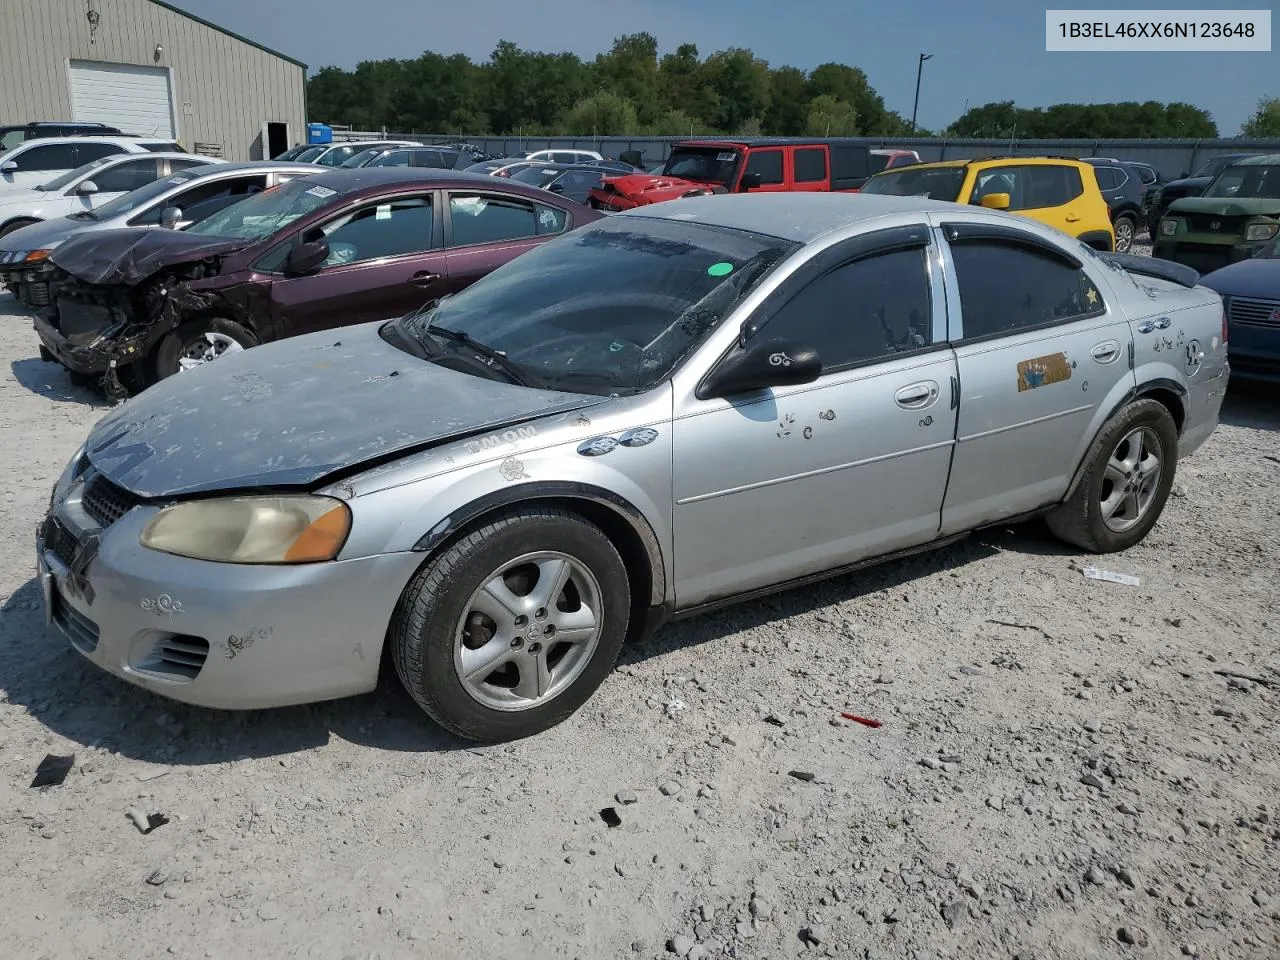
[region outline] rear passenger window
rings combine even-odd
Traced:
[[[449,203],[452,232],[450,246],[456,247],[529,238],[538,235],[538,217],[533,204],[511,199],[476,195],[451,194]]]
[[[1084,192],[1079,168],[1067,166],[1040,166],[1026,168],[1027,209],[1061,206],[1079,197]]]
[[[767,185],[784,183],[783,165],[783,150],[761,150],[749,152],[745,174],[760,173],[762,184]]]
[[[827,175],[826,154],[822,148],[804,148],[794,151],[795,179],[796,183],[807,183],[824,181]]]
[[[967,341],[1096,316],[1106,312],[1101,295],[1084,271],[1048,254],[1021,245],[987,240],[961,240],[950,243],[959,288],[964,337]]]
[[[825,372],[928,347],[931,343],[932,313],[925,248],[918,248],[885,253],[845,263],[816,278],[791,299],[760,330],[769,336],[789,338],[816,348]]]
[[[80,143],[76,149],[76,166],[80,165],[108,156],[113,156],[126,152],[119,147],[108,143]]]

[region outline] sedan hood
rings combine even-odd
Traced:
[[[1234,198],[1185,197],[1174,201],[1169,212],[1174,215],[1192,213],[1223,217],[1272,216],[1280,215],[1280,199],[1248,197]]]
[[[1233,296],[1250,298],[1280,300],[1280,258],[1256,258],[1236,263],[1204,275],[1201,280],[1202,284],[1224,296]]]
[[[669,176],[642,174],[631,174],[614,177],[606,177],[598,189],[606,195],[617,194],[634,205],[643,205],[681,198],[692,192],[726,192],[722,184],[695,181]]]
[[[524,388],[445,369],[397,349],[379,336],[380,322],[293,338],[253,348],[167,378],[119,407],[96,425],[85,446],[92,466],[117,485],[145,499],[251,488],[312,488],[334,473],[476,434],[605,402],[605,397]]]
[[[124,228],[94,231],[69,239],[50,256],[50,262],[84,282],[92,284],[134,284],[169,266],[198,261],[212,256],[230,253],[250,246],[254,241],[241,238],[212,238],[164,228]]]
[[[62,243],[75,234],[95,224],[92,219],[76,219],[69,217],[60,217],[32,224],[0,237],[0,253],[21,250],[50,249]]]

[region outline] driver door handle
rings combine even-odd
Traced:
[[[939,388],[937,383],[932,381],[925,381],[900,388],[895,394],[895,401],[897,405],[905,409],[921,409],[930,405],[935,402],[939,394]]]
[[[423,287],[430,285],[441,278],[441,275],[427,271],[421,271],[410,276],[410,282],[418,286]]]

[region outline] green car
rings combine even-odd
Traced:
[[[1154,241],[1153,256],[1182,263],[1205,273],[1250,258],[1273,241],[1280,230],[1280,153],[1243,159],[1225,168],[1200,196],[1177,199],[1160,222]]]

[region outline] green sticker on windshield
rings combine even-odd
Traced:
[[[727,262],[719,262],[708,267],[707,274],[714,277],[722,277],[731,273],[734,268],[732,264]]]

